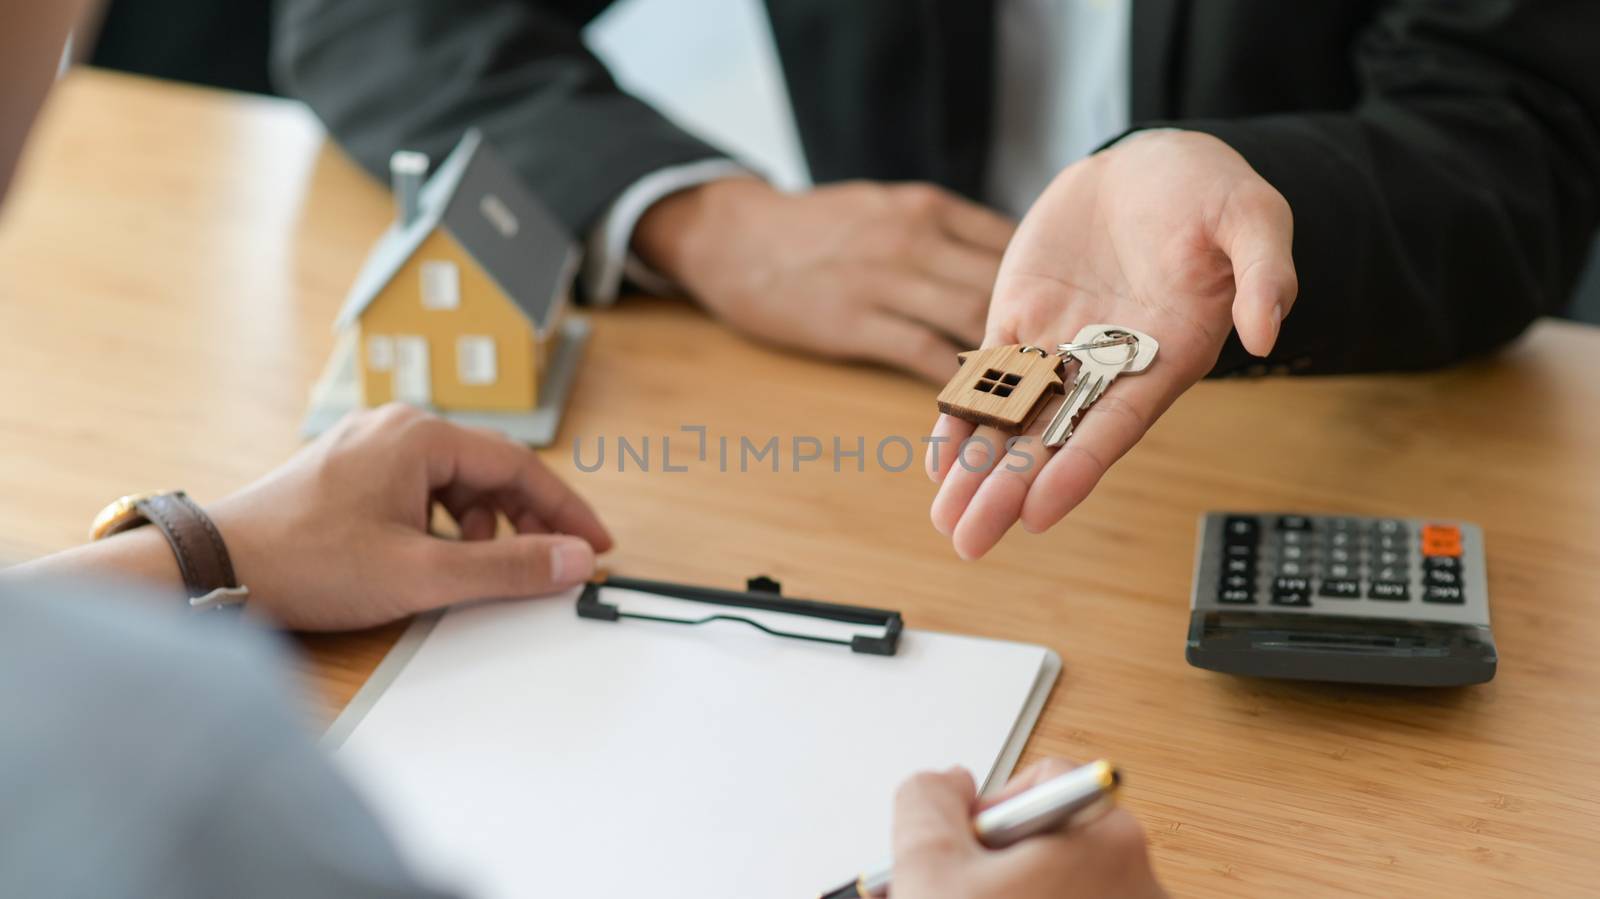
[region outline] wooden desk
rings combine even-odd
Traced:
[[[1600,332],[1547,321],[1497,359],[1425,376],[1206,383],[1191,391],[1070,520],[1043,537],[1014,533],[983,564],[961,564],[926,520],[933,489],[917,468],[894,474],[877,468],[873,450],[885,436],[921,437],[932,416],[930,387],[881,371],[827,365],[759,350],[679,303],[634,300],[595,316],[597,331],[559,446],[545,455],[599,507],[620,540],[611,567],[644,576],[730,584],[768,572],[796,593],[901,607],[913,626],[1048,643],[1067,663],[1029,753],[1117,759],[1130,776],[1125,801],[1146,822],[1161,876],[1180,896],[1577,894],[1600,881]],[[103,501],[131,489],[180,485],[214,499],[291,454],[306,392],[332,343],[329,327],[342,294],[390,211],[386,194],[344,161],[296,106],[80,73],[63,85],[42,127],[0,238],[0,314],[6,394],[0,405],[0,550],[19,557],[73,545]],[[1500,673],[1491,685],[1454,691],[1389,690],[1248,681],[1190,669],[1182,658],[1196,516],[1220,506],[1470,518],[1486,526]],[[326,719],[352,694],[398,632],[395,626],[371,633],[306,638],[305,672]],[[572,441],[592,460],[598,438],[651,438],[652,471],[575,470]],[[718,437],[780,440],[784,471],[718,472],[714,447]],[[866,472],[832,469],[833,436],[867,445]],[[825,460],[788,470],[795,435],[819,437]],[[709,465],[690,459],[696,440],[683,426],[703,425],[714,443]],[[660,441],[671,434],[673,460],[689,472],[661,471]]]

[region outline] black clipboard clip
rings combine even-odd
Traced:
[[[743,592],[607,575],[604,580],[586,583],[577,601],[577,615],[588,619],[614,621],[626,618],[678,624],[697,625],[717,621],[733,621],[747,624],[773,636],[846,646],[856,653],[891,656],[896,654],[903,625],[901,613],[894,611],[782,597],[780,583],[764,576],[749,579]],[[600,601],[600,590],[610,587],[718,606],[781,613],[846,623],[884,627],[882,636],[854,635],[849,640],[779,630],[745,616],[723,612],[713,612],[704,616],[677,618],[623,611],[620,606]]]

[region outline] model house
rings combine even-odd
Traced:
[[[390,163],[398,216],[370,255],[338,317],[337,327],[357,331],[356,375],[363,404],[370,406],[396,401],[448,411],[525,412],[535,409],[560,332],[579,255],[572,239],[475,130],[469,132],[426,182],[427,157],[411,152],[396,153]]]

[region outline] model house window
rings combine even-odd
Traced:
[[[463,386],[484,386],[496,383],[498,376],[495,344],[492,336],[464,335],[457,338],[457,357],[458,379]]]
[[[452,261],[424,261],[421,266],[421,294],[423,306],[428,309],[441,310],[458,309],[460,302],[459,269]]]
[[[394,343],[392,337],[381,335],[375,335],[368,338],[366,345],[368,369],[375,372],[391,371],[394,364]]]
[[[1013,373],[1003,373],[994,369],[988,369],[973,388],[979,392],[989,393],[1001,397],[1008,397],[1022,380],[1020,375]]]
[[[485,194],[480,201],[480,210],[485,217],[505,239],[513,237],[519,232],[519,225],[515,216],[500,198],[494,194]]]

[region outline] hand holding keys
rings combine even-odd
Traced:
[[[1065,168],[1035,201],[1009,244],[993,290],[985,331],[985,345],[1052,345],[1091,321],[1130,325],[1161,341],[1159,356],[1143,374],[1128,377],[1139,367],[1130,360],[1108,387],[1068,385],[1082,411],[1070,413],[1056,431],[1071,437],[1052,454],[1040,437],[1052,411],[1008,447],[1005,432],[944,415],[934,424],[929,445],[929,474],[941,486],[930,511],[934,525],[966,559],[982,556],[1019,520],[1030,532],[1046,531],[1085,500],[1108,471],[1185,392],[1213,370],[1231,335],[1257,357],[1272,351],[1299,290],[1293,257],[1293,213],[1286,199],[1225,142],[1192,132],[1145,131]],[[970,437],[1009,452],[984,451],[980,443],[958,458],[952,450]],[[1073,351],[1066,378],[1082,377],[1083,352]],[[1123,357],[1107,348],[1092,355],[1111,366]]]
[[[939,395],[940,411],[978,427],[974,434],[969,427],[952,434],[940,424],[952,441],[946,452],[953,456],[967,448],[960,443],[972,432],[972,444],[981,448],[977,465],[965,458],[950,473],[933,509],[935,524],[948,534],[951,530],[940,524],[944,509],[954,504],[1015,509],[1007,519],[988,514],[976,521],[984,535],[964,538],[966,545],[979,544],[981,550],[970,554],[959,536],[955,542],[962,555],[981,555],[1021,514],[1031,485],[1051,460],[1049,451],[1065,447],[1091,407],[1105,396],[1118,377],[1140,374],[1153,366],[1159,349],[1158,340],[1141,330],[1114,324],[1091,324],[1080,329],[1070,343],[1058,344],[1053,356],[1034,346],[1001,346],[962,354],[963,367]],[[994,415],[996,384],[1015,400],[1009,415]],[[1065,397],[1052,416],[1039,416],[1051,395],[1064,389]],[[1101,451],[1090,446],[1078,456],[1098,462]],[[1114,424],[1126,425],[1131,417],[1125,414]],[[1047,420],[1042,429],[1029,424]],[[1068,383],[1062,388],[1063,369]],[[936,480],[947,471],[935,471]],[[988,494],[979,502],[979,490]],[[1124,410],[1134,407],[1123,401]]]

